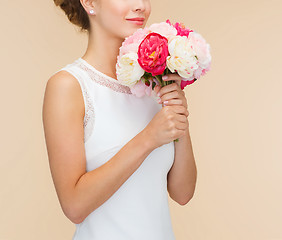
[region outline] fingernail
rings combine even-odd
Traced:
[[[164,104],[167,104],[168,103],[167,99],[165,102],[164,100]]]
[[[162,79],[165,80],[169,77],[167,76],[163,76]]]
[[[160,92],[158,92],[157,95],[158,96],[160,97]]]

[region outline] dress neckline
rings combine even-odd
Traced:
[[[111,77],[101,72],[94,67],[85,60],[80,57],[75,61],[80,65],[80,67],[83,69],[87,72],[92,80],[98,83],[114,90],[115,91],[129,94],[133,94],[132,93],[129,87],[120,83],[118,80]]]
[[[115,79],[109,76],[98,70],[92,65],[87,62],[87,61],[80,57],[79,56],[78,60],[83,63],[87,66],[92,70],[98,74],[102,76],[108,80],[114,82],[115,82],[120,84],[117,79]]]

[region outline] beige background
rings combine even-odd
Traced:
[[[189,119],[192,140],[198,171],[198,179],[194,198],[185,206],[181,206],[170,200],[172,221],[177,240],[282,240],[282,154],[281,150],[282,130],[282,81],[281,77],[282,33],[282,0],[240,0],[234,1],[212,0],[151,0],[152,6],[151,16],[147,25],[170,18],[173,22],[179,21],[202,34],[210,44],[213,59],[212,69],[208,74],[186,89],[190,115]],[[83,54],[86,48],[86,35],[80,34],[75,26],[69,23],[59,8],[55,7],[53,1],[33,0],[12,1],[0,0],[0,8],[1,36],[0,40],[1,52],[1,113],[0,232],[0,240],[58,240],[71,239],[75,227],[62,213],[51,178],[44,137],[41,112],[45,85],[51,74]]]

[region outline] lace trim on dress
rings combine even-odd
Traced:
[[[121,84],[116,80],[100,72],[92,67],[93,66],[90,67],[88,63],[86,63],[84,59],[79,58],[77,62],[78,66],[88,73],[91,79],[92,80],[97,83],[101,85],[105,86],[117,92],[132,94],[130,88],[127,86]]]
[[[85,111],[84,122],[83,127],[84,125],[84,143],[88,140],[91,135],[94,126],[95,118],[95,114],[93,104],[87,90],[84,88],[83,90],[85,98]]]

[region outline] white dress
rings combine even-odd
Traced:
[[[76,225],[76,230],[73,236],[72,240],[175,240],[175,238],[172,226],[168,202],[167,181],[167,174],[173,164],[174,158],[174,141],[153,150],[134,173],[121,186],[109,199],[87,216],[83,222]],[[84,141],[86,157],[87,172],[97,168],[105,163],[110,159],[129,141],[136,135],[143,130],[154,116],[162,107],[153,97],[146,96],[139,98],[132,94],[129,87],[120,84],[117,80],[106,75],[96,69],[82,58],[78,58],[73,62],[60,69],[67,71],[73,75],[79,82],[83,94],[85,107],[84,126]]]

